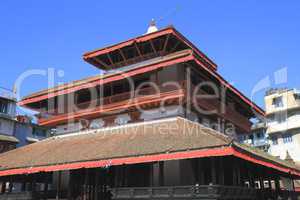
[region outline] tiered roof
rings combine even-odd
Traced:
[[[293,163],[287,162],[271,156],[259,150],[255,150],[247,146],[236,143],[231,138],[211,129],[194,122],[178,117],[148,122],[143,122],[121,126],[84,131],[79,132],[67,135],[53,137],[40,142],[17,149],[0,155],[0,176],[45,172],[86,168],[106,167],[116,165],[144,163],[159,161],[187,159],[194,158],[224,156],[233,156],[283,172],[288,173],[300,178],[300,169],[296,167]]]

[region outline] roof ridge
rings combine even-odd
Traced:
[[[71,133],[60,135],[55,136],[44,139],[43,141],[57,139],[65,138],[75,136],[79,136],[89,134],[96,134],[109,130],[116,130],[125,128],[129,128],[138,126],[142,125],[159,124],[157,123],[167,122],[176,121],[178,117],[170,117],[168,118],[158,119],[149,121],[145,121],[141,122],[132,123],[121,125],[106,127],[104,127],[96,129],[90,129],[82,131],[79,131]]]
[[[225,134],[215,130],[210,127],[208,127],[198,122],[193,121],[183,117],[180,116],[176,117],[187,122],[191,123],[200,127],[201,127],[202,130],[209,130],[209,132],[206,132],[206,133],[214,136],[223,141],[228,143],[229,144],[234,140],[233,138]]]

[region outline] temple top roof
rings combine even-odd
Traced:
[[[170,26],[165,28],[136,37],[120,43],[116,44],[92,51],[88,52],[83,55],[83,59],[89,63],[100,69],[104,70],[108,70],[115,69],[139,62],[152,58],[165,55],[186,49],[190,49],[194,51],[197,56],[201,59],[206,66],[212,70],[217,70],[217,65],[203,53],[180,33],[172,26]]]

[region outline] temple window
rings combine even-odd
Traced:
[[[271,141],[272,139],[272,144],[275,145],[279,144],[278,143],[278,138],[275,136],[273,137],[272,137]]]
[[[283,138],[283,143],[291,143],[293,141],[292,136],[291,134],[285,134],[281,137]]]

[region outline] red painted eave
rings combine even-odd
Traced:
[[[245,102],[247,104],[256,112],[260,115],[263,116],[265,116],[265,111],[261,108],[258,106],[248,98],[244,95],[232,85],[225,80],[221,75],[216,72],[212,71],[209,69],[204,65],[197,59],[195,57],[194,61],[203,68],[210,74],[214,77],[219,81],[220,81],[221,85],[222,85],[229,89]]]
[[[178,31],[172,26],[169,26],[169,27],[159,30],[155,32],[143,35],[114,45],[88,52],[83,55],[83,59],[86,61],[97,56],[108,53],[121,48],[131,45],[136,42],[137,43],[146,41],[159,37],[163,35],[172,34],[176,36],[177,38],[181,40],[187,45],[208,63],[216,70],[217,68],[217,64],[210,59],[186,38]]]
[[[160,36],[173,33],[174,31],[172,27],[168,27],[155,32],[141,36],[134,38],[128,40],[117,44],[106,47],[92,51],[88,52],[83,55],[83,57],[85,60],[103,54],[119,49],[132,44],[135,42],[143,42]]]
[[[91,82],[77,86],[71,87],[67,89],[59,90],[59,91],[46,94],[26,99],[23,100],[17,103],[19,104],[17,105],[24,106],[31,103],[38,102],[42,100],[50,98],[61,95],[67,94],[83,89],[93,87],[97,85],[105,84],[111,82],[124,79],[135,75],[144,73],[155,70],[162,67],[169,66],[174,64],[186,62],[190,61],[194,59],[194,56],[190,54],[190,55],[183,56],[178,58],[172,59],[154,64],[148,65],[120,74],[121,73],[116,73],[116,74],[110,77],[103,79],[99,79],[92,82]]]
[[[179,63],[185,62],[193,60],[210,74],[217,79],[220,83],[228,88],[240,98],[254,110],[257,113],[262,116],[266,116],[264,110],[262,109],[249,99],[233,86],[229,83],[221,76],[215,71],[210,70],[197,59],[193,55],[189,55],[184,57],[173,59],[159,63],[154,64],[146,66],[127,72],[123,74],[117,74],[114,76],[92,82],[85,84],[77,86],[51,93],[23,100],[17,103],[21,106],[25,106],[28,104],[57,96],[66,94],[74,92],[78,90],[86,88],[93,87],[97,85],[103,84],[123,79],[126,77],[130,77],[139,74],[151,71],[156,69],[174,64]]]
[[[197,158],[215,156],[227,156],[233,154],[232,148],[228,147],[223,148],[209,149],[180,152],[172,153],[167,153],[152,155],[139,156],[123,158],[115,158],[106,160],[92,161],[78,162],[74,163],[62,164],[48,166],[30,167],[28,168],[12,169],[0,171],[0,176],[4,176],[24,174],[29,174],[43,172],[48,172],[64,170],[71,170],[83,168],[97,168],[102,167],[115,166],[127,164],[134,164],[145,163],[161,161]]]
[[[105,160],[91,161],[85,161],[73,163],[61,164],[45,166],[41,166],[4,170],[0,171],[0,176],[4,176],[25,174],[29,174],[43,172],[49,172],[65,170],[71,170],[83,168],[94,168],[114,166],[122,165],[127,164],[133,164],[146,163],[160,161],[187,159],[198,158],[211,157],[230,156],[234,156],[250,162],[280,171],[284,173],[299,177],[300,177],[300,171],[298,170],[282,166],[278,164],[266,161],[249,154],[240,152],[233,147],[219,147],[217,148],[207,149],[178,152],[170,153],[165,153],[153,155],[147,155],[131,157],[121,158],[114,158]]]

